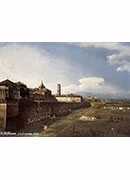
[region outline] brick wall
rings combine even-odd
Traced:
[[[18,116],[19,112],[19,106],[18,102],[8,102],[7,105],[7,118],[15,117]]]
[[[73,109],[79,108],[83,105],[76,103],[72,103],[54,102],[35,102],[27,100],[23,100],[25,101],[20,101],[19,108],[19,126],[23,126],[23,129],[25,126],[29,126],[33,123],[41,121],[46,123],[45,124],[49,121],[51,121],[52,118],[55,117],[61,116],[69,114],[72,110]]]

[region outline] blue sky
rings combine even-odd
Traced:
[[[67,93],[92,94],[109,95],[113,97],[130,97],[130,43],[86,43],[51,43],[0,43],[0,66],[1,70],[0,75],[0,80],[8,78],[14,81],[21,81],[25,83],[30,87],[37,87],[42,79],[47,87],[51,89],[55,92],[57,83],[62,83],[62,92]]]

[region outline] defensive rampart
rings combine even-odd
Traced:
[[[9,131],[12,130],[19,130],[41,121],[45,124],[59,116],[63,116],[69,114],[74,109],[80,108],[87,105],[86,103],[80,104],[82,103],[75,103],[55,102],[48,102],[35,100],[24,99],[19,100],[21,101],[15,102],[7,102],[2,104],[1,102],[0,107],[0,127],[1,129],[5,129]]]

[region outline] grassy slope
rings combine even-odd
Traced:
[[[83,108],[85,109],[80,109],[75,111],[71,114],[67,116],[61,118],[56,122],[49,126],[49,127],[45,132],[43,131],[41,132],[41,136],[52,136],[50,137],[57,136],[99,136],[130,136],[130,121],[126,120],[120,121],[114,122],[116,121],[106,120],[100,120],[92,121],[94,122],[80,120],[80,118],[82,115],[86,116],[92,114],[90,115],[94,115],[97,114],[99,110],[97,108],[97,110],[90,108]]]

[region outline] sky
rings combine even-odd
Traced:
[[[66,43],[52,43],[54,42],[39,43],[33,42],[35,43],[0,43],[0,81],[7,79],[7,78],[15,82],[20,81],[24,83],[29,87],[38,87],[42,79],[46,87],[50,89],[55,93],[56,92],[57,84],[61,83],[63,93],[73,93],[87,95],[96,95],[113,97],[117,97],[130,98],[130,43],[110,42],[98,42]]]

